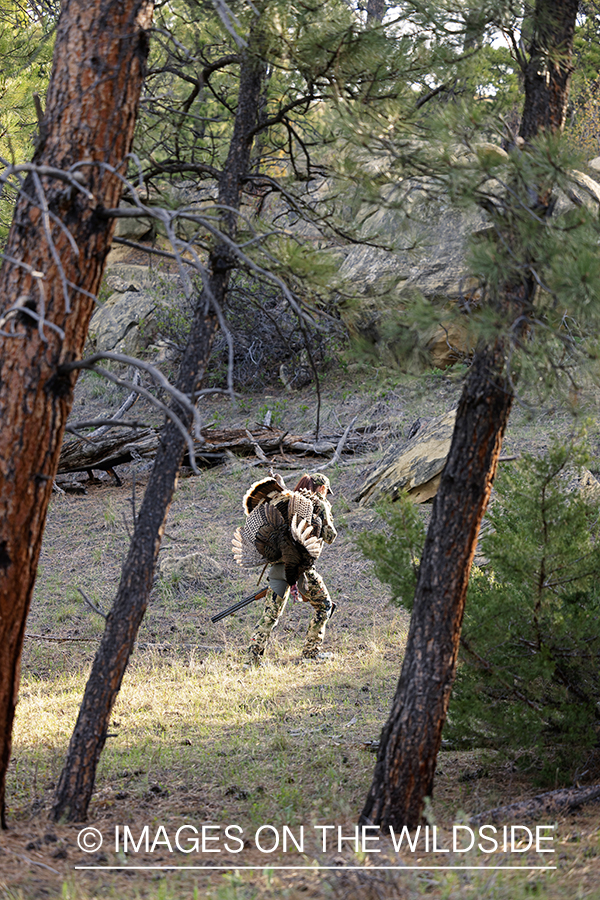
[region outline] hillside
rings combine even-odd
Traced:
[[[373,773],[374,755],[368,751],[384,724],[400,668],[409,617],[388,603],[387,589],[378,583],[354,543],[359,531],[379,527],[375,512],[351,501],[362,476],[393,440],[401,443],[416,417],[442,414],[457,401],[458,384],[436,372],[414,379],[388,376],[367,382],[359,394],[352,383],[338,379],[325,391],[324,424],[341,429],[356,415],[358,424],[380,424],[382,448],[327,470],[332,480],[338,539],[318,564],[339,609],[327,628],[326,647],[334,656],[321,664],[302,663],[298,655],[309,615],[300,603],[286,609],[262,670],[243,670],[243,652],[260,611],[259,602],[213,627],[209,617],[252,590],[256,579],[236,567],[230,552],[231,535],[241,520],[241,498],[250,483],[266,471],[251,458],[233,459],[196,477],[183,474],[173,503],[160,555],[162,567],[113,718],[98,777],[88,823],[108,836],[117,822],[138,836],[147,823],[163,824],[170,835],[183,824],[221,826],[236,822],[249,834],[265,823],[281,829],[335,823],[351,834]],[[46,817],[102,621],[83,601],[79,588],[103,611],[109,611],[131,528],[132,496],[138,505],[147,478],[147,462],[120,468],[121,488],[104,472],[93,482],[78,476],[86,494],[55,494],[51,505],[23,661],[23,675],[10,776],[9,814],[12,830],[2,838],[3,876],[11,896],[56,896],[67,879],[67,897],[111,897],[126,876],[137,896],[191,897],[194,883],[202,896],[229,897],[277,896],[418,897],[425,888],[431,897],[524,896],[535,885],[537,896],[564,897],[568,886],[581,886],[581,896],[595,896],[597,838],[600,816],[594,804],[557,820],[558,873],[486,874],[481,872],[404,874],[382,871],[262,872],[258,866],[299,862],[297,858],[262,854],[250,845],[238,856],[222,853],[217,862],[227,870],[170,874],[78,872],[74,865],[123,865],[124,854],[114,854],[107,836],[103,851],[84,855],[75,844],[81,826],[53,826]],[[539,793],[534,774],[478,751],[440,753],[433,813],[441,830],[458,820]],[[237,410],[222,399],[203,401],[206,421],[249,425],[271,408],[285,429],[309,430],[314,399],[309,390],[243,398]],[[552,434],[569,432],[573,420],[566,411],[552,410],[533,420],[516,410],[505,446],[506,454],[543,449]],[[163,846],[151,853],[129,855],[130,865],[215,864],[215,857],[170,854]],[[82,379],[75,409],[120,404],[120,394],[111,388],[100,398],[95,379]],[[321,852],[313,842],[302,864],[359,865],[350,845]],[[448,858],[409,855],[401,854],[404,865],[447,864]],[[200,554],[184,572],[166,561],[192,554]],[[303,470],[295,463],[278,469],[291,484]],[[525,860],[532,866],[548,861],[530,852]],[[398,865],[388,841],[384,847],[391,864]]]

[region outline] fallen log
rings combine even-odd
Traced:
[[[276,463],[290,455],[294,457],[333,457],[339,442],[339,436],[325,437],[317,441],[307,435],[293,435],[273,426],[258,426],[253,430],[242,428],[215,428],[210,426],[202,429],[201,439],[194,441],[197,466],[213,466],[226,461],[230,454],[245,456],[254,456],[262,462]],[[59,463],[58,474],[62,475],[95,470],[107,471],[136,460],[152,458],[158,448],[160,433],[158,429],[129,429],[118,434],[110,433],[95,439],[80,436],[63,444]],[[376,437],[371,430],[358,428],[346,441],[344,447],[349,454],[370,449],[375,445]],[[185,466],[190,460],[184,459]]]
[[[503,819],[529,818],[543,814],[545,816],[568,812],[592,801],[600,798],[600,785],[595,785],[579,788],[561,789],[543,793],[532,798],[505,806],[495,808],[469,818],[469,823],[475,825],[493,823]]]
[[[158,445],[158,432],[152,429],[133,429],[116,434],[112,432],[95,439],[82,437],[64,442],[61,451],[58,470],[59,475],[96,469],[105,471],[117,465],[129,462],[148,453],[154,453]]]

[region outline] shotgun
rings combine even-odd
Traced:
[[[256,600],[263,598],[269,589],[268,585],[267,587],[261,589],[254,594],[241,600],[235,604],[212,617],[210,621],[213,623],[217,623],[224,618],[238,611]]]

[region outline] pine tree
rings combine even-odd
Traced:
[[[5,828],[4,795],[20,675],[20,660],[48,506],[65,427],[73,399],[74,375],[61,369],[65,362],[81,356],[113,230],[113,221],[98,216],[99,205],[118,205],[122,186],[115,172],[131,149],[139,96],[144,78],[152,5],[138,0],[132,2],[65,0],[62,6],[42,136],[32,162],[40,169],[30,172],[19,195],[0,273],[0,819]],[[64,177],[54,177],[61,169]]]
[[[566,118],[577,0],[559,3],[537,0],[531,15],[527,53],[519,41],[513,41],[526,92],[518,139],[509,136],[508,149],[484,146],[481,129],[489,114],[481,103],[478,109],[466,88],[459,98],[442,103],[440,97],[457,82],[437,75],[439,83],[413,105],[412,115],[397,116],[381,144],[401,185],[395,189],[396,205],[407,210],[409,198],[419,189],[439,203],[481,209],[490,227],[471,243],[471,274],[476,277],[477,291],[468,293],[459,309],[476,347],[459,403],[452,442],[436,498],[420,564],[405,658],[389,718],[383,730],[374,777],[360,820],[365,823],[414,827],[420,822],[425,797],[432,794],[436,762],[455,673],[466,593],[480,525],[488,503],[518,377],[534,369],[543,383],[574,360],[579,346],[595,354],[589,335],[597,332],[599,269],[592,248],[597,238],[597,219],[583,202],[562,217],[553,217],[557,194],[572,184],[571,161],[560,138]],[[430,7],[429,27],[435,34],[440,23],[462,36],[465,48],[473,8],[458,29],[456,7]],[[511,5],[480,5],[483,33],[488,10],[499,23],[511,15]],[[565,326],[565,309],[576,323],[576,337]]]
[[[39,126],[36,105],[45,94],[49,79],[58,7],[56,3],[29,4],[21,3],[16,0],[4,0],[0,5],[0,57],[2,64],[0,71],[0,173],[4,165],[2,161],[22,163],[28,161],[32,154]],[[5,188],[0,200],[0,243],[5,241],[10,223],[16,195],[11,186]]]
[[[493,504],[487,515],[489,527],[481,541],[480,554],[486,561],[482,568],[476,568],[469,583],[456,676],[443,737],[456,749],[480,747],[494,750],[533,766],[542,782],[555,783],[557,779],[569,782],[590,763],[589,754],[598,745],[600,722],[597,699],[600,688],[600,500],[598,490],[588,486],[582,467],[589,461],[586,448],[574,443],[554,446],[540,458],[528,454],[497,478]],[[426,534],[422,512],[404,495],[396,504],[380,508],[384,530],[362,535],[359,542],[380,580],[390,586],[392,601],[412,612],[416,582]]]
[[[520,752],[540,770],[540,779],[550,784],[559,779],[571,781],[585,768],[589,768],[588,752],[599,743],[600,717],[597,700],[600,690],[600,497],[592,489],[580,488],[577,469],[588,460],[576,447],[556,445],[541,459],[526,454],[513,471],[503,472],[496,482],[496,499],[488,517],[492,530],[482,540],[482,553],[490,562],[471,580],[464,619],[457,677],[453,690],[444,736],[454,743],[490,747],[510,753]]]

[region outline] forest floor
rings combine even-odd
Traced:
[[[27,634],[8,788],[8,831],[0,835],[0,897],[16,898],[241,898],[443,898],[600,897],[600,806],[593,803],[569,815],[518,823],[517,840],[545,825],[554,853],[541,853],[521,843],[511,852],[490,852],[452,850],[451,827],[475,814],[540,793],[533,773],[521,770],[517,762],[479,751],[439,753],[427,848],[424,829],[413,853],[405,844],[397,854],[388,835],[369,832],[372,841],[356,848],[351,838],[372,779],[375,756],[370,750],[386,719],[399,674],[408,627],[408,614],[389,603],[389,589],[379,583],[355,544],[358,533],[379,527],[376,513],[352,500],[365,474],[392,442],[402,443],[414,419],[443,414],[458,401],[457,380],[433,373],[416,378],[333,379],[324,392],[323,431],[341,433],[348,423],[386,425],[380,448],[329,468],[339,539],[323,555],[318,565],[338,606],[325,640],[332,659],[317,663],[302,662],[299,655],[310,608],[300,603],[288,607],[269,647],[264,668],[245,671],[242,655],[261,610],[259,602],[213,626],[209,617],[254,589],[256,577],[237,568],[231,554],[231,536],[243,517],[241,499],[251,482],[267,473],[254,459],[234,459],[197,477],[181,477],[169,517],[159,558],[203,554],[195,573],[158,576],[114,714],[86,824],[52,824],[48,812],[103,621],[83,602],[79,588],[103,611],[110,610],[133,521],[148,475],[147,462],[120,468],[121,488],[103,473],[95,483],[78,478],[87,493],[53,495]],[[272,392],[242,399],[235,409],[221,398],[203,401],[205,421],[232,426],[262,421],[269,408],[276,424],[298,433],[312,428],[315,398],[309,389],[296,393]],[[533,418],[515,409],[503,453],[542,452],[557,434],[567,435],[574,427],[571,413],[557,407]],[[119,406],[122,396],[113,386],[84,375],[78,388],[74,418]],[[286,468],[274,464],[291,485],[318,461],[298,460]],[[600,470],[600,431],[594,423],[589,432],[596,471]],[[80,849],[83,827],[97,829],[86,838],[103,840],[103,847]],[[528,866],[516,872],[497,866]]]

